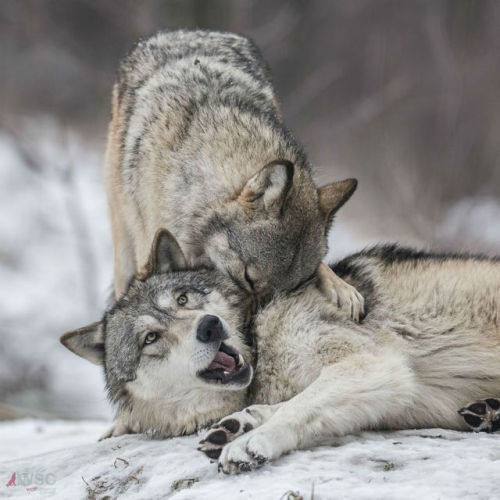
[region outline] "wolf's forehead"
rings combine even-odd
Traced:
[[[136,328],[142,329],[147,328],[154,328],[158,326],[159,322],[157,318],[148,314],[143,314],[138,316],[135,320],[135,324]]]
[[[162,290],[155,294],[152,299],[155,305],[161,309],[167,309],[172,305],[173,295],[172,291],[166,290]]]

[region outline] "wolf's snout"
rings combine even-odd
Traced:
[[[198,326],[196,338],[200,341],[204,343],[215,342],[219,342],[227,338],[227,334],[224,330],[223,325],[219,318],[213,315],[205,315],[201,320]]]

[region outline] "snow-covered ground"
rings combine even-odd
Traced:
[[[333,446],[325,446],[312,450],[295,452],[259,470],[237,476],[226,476],[217,472],[216,465],[195,449],[199,436],[191,436],[159,441],[136,435],[123,436],[96,443],[96,439],[105,430],[107,423],[86,421],[78,422],[22,420],[17,422],[0,424],[0,497],[25,498],[42,495],[64,500],[91,499],[158,499],[162,498],[218,500],[233,499],[297,499],[290,492],[302,495],[304,499],[427,499],[499,499],[500,469],[500,435],[473,434],[436,429],[378,433],[366,433],[341,439]],[[16,486],[5,486],[16,472]]]

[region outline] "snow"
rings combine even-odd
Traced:
[[[217,466],[195,449],[200,436],[190,436],[164,440],[152,440],[141,435],[131,435],[95,442],[109,423],[93,421],[41,421],[28,419],[0,424],[0,496],[11,498],[26,498],[41,494],[62,499],[75,499],[94,498],[147,499],[171,498],[180,499],[279,499],[288,491],[298,492],[308,500],[314,490],[314,499],[479,499],[498,498],[498,481],[500,466],[500,435],[475,434],[436,429],[389,432],[368,432],[339,439],[335,446],[324,446],[311,450],[294,452],[259,470],[237,476],[226,476],[217,472]],[[4,486],[16,471],[17,482],[15,487]],[[29,493],[26,488],[39,488]]]
[[[47,117],[19,121],[19,138],[0,130],[0,233],[2,237],[0,245],[0,332],[3,340],[0,349],[0,400],[16,408],[39,415],[53,415],[83,418],[108,417],[110,413],[103,388],[103,376],[99,368],[72,355],[58,343],[59,336],[67,330],[77,328],[99,319],[105,307],[112,281],[111,240],[102,180],[100,155],[81,138],[52,119]]]

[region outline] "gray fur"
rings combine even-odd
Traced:
[[[165,437],[191,432],[229,414],[214,431],[225,430],[229,444],[212,442],[210,430],[199,448],[212,458],[220,455],[219,464],[228,473],[254,468],[291,450],[329,442],[332,438],[367,429],[398,429],[422,427],[468,428],[457,410],[473,400],[500,397],[500,260],[494,259],[421,253],[393,247],[376,248],[347,258],[334,268],[338,274],[365,292],[369,311],[361,324],[356,324],[330,303],[316,277],[292,293],[277,296],[257,313],[252,330],[254,346],[251,350],[242,332],[246,296],[233,283],[215,270],[190,270],[135,279],[123,299],[107,314],[101,326],[105,342],[105,368],[111,399],[120,406],[120,418],[107,435],[148,431]],[[199,347],[194,340],[196,326],[206,313],[218,315],[225,320],[230,343],[255,370],[251,381],[229,387],[184,375]],[[144,317],[151,317],[166,335],[165,353],[145,353],[136,338],[144,332]],[[178,292],[195,289],[204,289],[203,297],[192,302],[192,309],[185,318],[172,301]],[[78,354],[93,358],[84,349],[88,342],[73,340],[89,330],[83,329],[63,336],[63,343]],[[209,356],[199,365],[202,369],[210,360]]]
[[[266,295],[276,290],[291,290],[314,274],[327,250],[326,235],[334,213],[353,193],[357,182],[350,180],[317,189],[312,181],[310,164],[301,146],[285,127],[280,116],[268,69],[255,45],[247,38],[228,32],[182,31],[160,32],[148,39],[139,42],[121,64],[113,96],[113,114],[109,132],[105,171],[115,251],[115,296],[120,297],[129,281],[145,264],[154,235],[159,228],[167,228],[177,239],[191,266],[216,267],[248,292]],[[362,310],[362,297],[340,280],[332,280],[330,284],[340,298],[339,305],[347,310]]]
[[[60,341],[70,350],[80,356],[103,366],[110,401],[117,407],[118,420],[106,436],[131,432],[148,432],[156,436],[170,436],[193,432],[201,425],[220,416],[220,403],[230,412],[244,403],[244,393],[239,386],[225,385],[226,391],[214,400],[207,388],[211,384],[197,376],[213,359],[220,344],[203,344],[196,339],[197,328],[207,314],[221,318],[228,338],[224,342],[239,352],[250,363],[252,359],[249,338],[245,337],[245,322],[248,298],[233,282],[214,270],[178,268],[183,259],[175,239],[167,231],[160,231],[157,236],[149,260],[156,263],[148,275],[133,280],[125,293],[105,315],[101,321],[63,335]],[[147,347],[143,341],[149,332],[158,332],[159,339]],[[177,300],[183,294],[188,301],[181,305]],[[166,274],[161,272],[169,266],[175,270]]]

